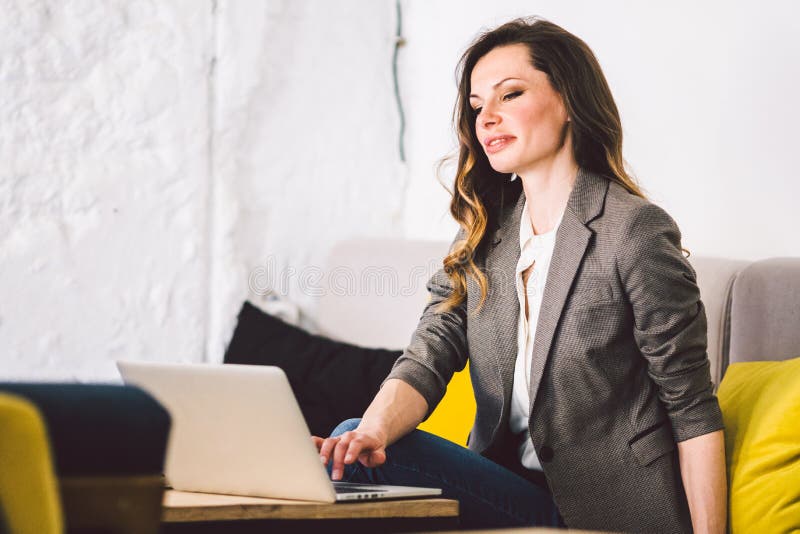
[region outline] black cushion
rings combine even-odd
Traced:
[[[241,364],[273,365],[284,369],[312,434],[318,436],[327,436],[343,420],[362,415],[402,351],[366,348],[311,334],[262,311],[246,301],[239,312],[237,325],[224,357],[225,363]]]
[[[91,384],[23,383],[0,383],[0,390],[25,398],[37,406],[43,417],[49,436],[56,471],[59,476],[125,475],[162,473],[170,425],[169,413],[152,397],[138,387]]]

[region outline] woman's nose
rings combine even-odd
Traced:
[[[485,106],[481,111],[479,118],[480,123],[483,128],[488,128],[495,125],[500,122],[500,118],[493,106]]]

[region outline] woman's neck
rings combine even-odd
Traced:
[[[578,166],[570,154],[570,158],[563,158],[561,162],[554,158],[548,165],[543,165],[518,175],[522,181],[523,188],[528,204],[528,212],[535,235],[551,231],[556,225],[564,212],[578,172]]]

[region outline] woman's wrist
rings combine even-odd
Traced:
[[[389,433],[386,425],[380,421],[378,421],[373,418],[367,419],[366,417],[361,419],[361,423],[357,426],[356,431],[367,433],[371,435],[383,443],[387,443]]]

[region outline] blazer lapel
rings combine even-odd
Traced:
[[[586,224],[599,215],[602,211],[609,180],[581,169],[578,173],[556,236],[555,246],[547,277],[537,324],[530,374],[530,383],[531,415],[533,408],[552,344],[554,335],[574,279],[593,234]]]
[[[517,337],[520,308],[516,291],[515,280],[516,265],[520,255],[519,236],[519,225],[525,201],[524,192],[520,191],[519,197],[514,205],[509,209],[493,239],[492,248],[487,257],[486,271],[490,294],[485,303],[485,309],[482,314],[486,319],[486,324],[494,337],[495,355],[497,362],[498,378],[503,392],[502,405],[500,417],[502,419],[508,411],[512,390],[514,369],[517,352]]]

